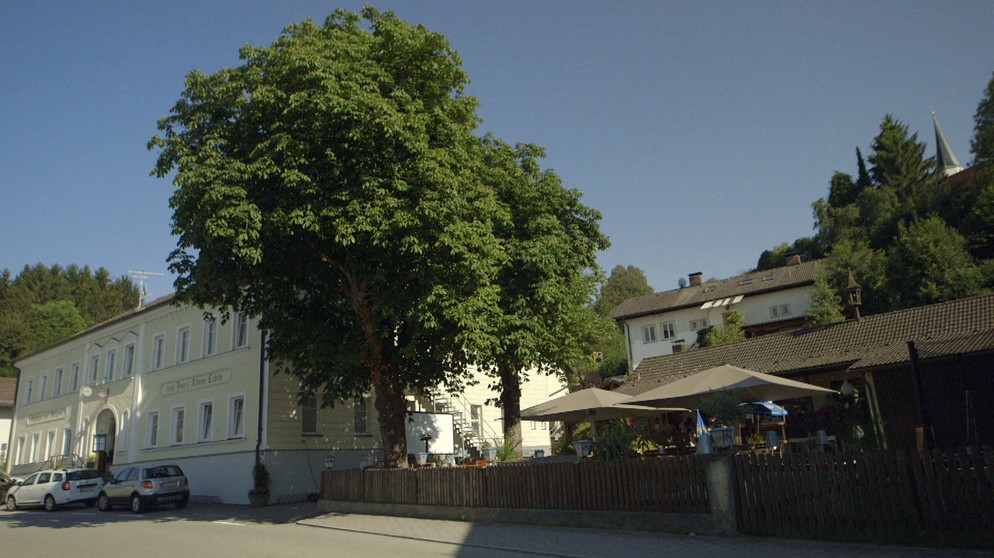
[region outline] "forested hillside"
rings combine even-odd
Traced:
[[[38,265],[25,267],[16,277],[6,268],[0,275],[0,376],[13,377],[17,375],[11,363],[14,359],[81,331],[88,327],[136,307],[139,301],[139,288],[129,277],[111,278],[110,272],[103,268],[93,271],[87,266],[71,265],[67,267]]]
[[[846,270],[851,270],[863,288],[863,313],[876,313],[961,298],[994,290],[994,98],[993,76],[976,111],[971,151],[974,158],[967,170],[947,177],[934,158],[926,155],[926,146],[906,125],[891,115],[885,116],[865,158],[857,147],[854,175],[837,170],[829,181],[828,196],[813,202],[815,234],[764,252],[758,261],[758,270],[780,266],[785,253],[799,252],[807,259],[828,258],[839,272],[832,280],[837,291],[841,291],[847,279]]]

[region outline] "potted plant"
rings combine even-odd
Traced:
[[[270,492],[269,486],[271,478],[267,468],[263,462],[257,461],[252,471],[253,477],[253,487],[248,494],[249,500],[252,505],[257,507],[264,506],[268,503]]]
[[[730,448],[734,442],[735,428],[741,424],[745,417],[745,408],[741,406],[741,399],[731,392],[723,391],[714,393],[700,400],[698,410],[710,417],[713,422],[713,426],[710,430],[714,446],[718,448]]]

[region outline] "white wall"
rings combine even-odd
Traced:
[[[688,349],[696,341],[697,335],[696,330],[691,329],[692,321],[707,320],[708,325],[722,326],[724,312],[737,311],[743,314],[746,326],[757,324],[793,319],[804,316],[810,306],[807,296],[812,286],[750,296],[746,296],[738,303],[706,309],[696,306],[663,313],[629,319],[625,321],[625,332],[630,353],[629,357],[629,371],[633,370],[646,358],[672,354],[674,346],[678,340],[682,340]],[[656,325],[656,342],[644,343],[643,326]],[[771,306],[789,305],[790,315],[773,318],[771,314]],[[670,338],[664,339],[661,324],[673,322],[675,334]]]

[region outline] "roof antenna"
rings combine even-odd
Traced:
[[[141,309],[145,299],[152,294],[147,289],[145,282],[149,276],[164,276],[165,273],[136,270],[129,270],[129,273],[139,281],[139,289],[140,291],[137,309]]]

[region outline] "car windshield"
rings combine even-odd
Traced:
[[[159,466],[150,468],[143,471],[143,478],[148,479],[165,478],[184,475],[179,467],[174,465],[167,465],[165,466]]]

